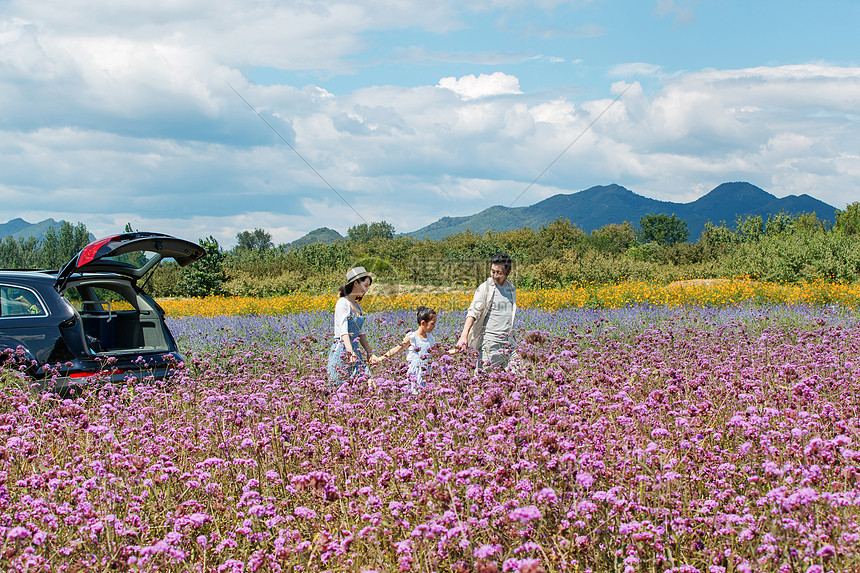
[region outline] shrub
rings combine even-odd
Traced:
[[[199,242],[206,252],[204,257],[183,268],[180,275],[179,290],[184,296],[199,297],[215,294],[221,294],[222,286],[226,279],[223,264],[225,256],[216,239],[210,235],[207,239],[201,239]]]

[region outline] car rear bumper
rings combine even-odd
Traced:
[[[63,394],[70,394],[90,387],[110,385],[115,386],[130,384],[166,380],[184,369],[184,358],[178,351],[155,355],[138,355],[132,359],[100,361],[90,360],[77,360],[64,364],[61,370],[43,369],[33,382],[33,389],[39,391],[51,391]]]

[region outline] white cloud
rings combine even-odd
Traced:
[[[414,27],[443,34],[462,27],[456,4],[443,2],[426,3],[415,0],[394,0],[387,2],[338,1],[318,0],[310,2],[274,2],[226,0],[215,4],[201,0],[146,2],[148,3],[112,1],[108,7],[102,2],[64,2],[57,0],[30,2],[22,1],[11,2],[3,12],[16,14],[21,25],[36,25],[40,38],[52,37],[76,59],[75,43],[87,41],[93,46],[102,45],[101,53],[108,53],[115,38],[122,38],[131,44],[140,45],[145,56],[147,44],[181,45],[198,54],[205,54],[212,65],[223,64],[239,67],[261,65],[293,70],[328,70],[345,71],[355,65],[345,59],[365,44],[364,34],[373,31],[397,30]]]
[[[609,72],[609,77],[616,77],[625,78],[633,76],[660,76],[662,72],[662,68],[657,65],[647,63],[635,62],[630,62],[616,65],[611,68]]]
[[[404,66],[423,61],[450,63],[458,74],[412,87],[397,86],[398,77],[352,91],[314,85],[317,75],[353,72],[365,64],[357,57],[378,30],[447,32],[465,26],[460,4],[398,0],[381,4],[361,2],[250,3],[227,0],[216,5],[198,0],[94,3],[49,1],[0,3],[0,197],[6,213],[33,221],[51,217],[85,222],[96,235],[117,232],[130,220],[136,228],[169,231],[190,238],[212,235],[230,245],[238,231],[263,226],[277,242],[287,242],[314,228],[325,225],[343,232],[363,220],[389,219],[399,231],[411,231],[441,217],[470,214],[495,204],[509,205],[552,162],[550,169],[516,203],[525,206],[556,192],[573,192],[598,184],[619,183],[640,194],[668,200],[689,200],[725,181],[748,180],[777,195],[808,193],[840,207],[855,199],[860,177],[858,114],[860,68],[819,64],[677,72],[657,63],[628,62],[611,68],[609,78],[626,80],[588,91],[577,83],[594,58],[527,55],[524,51],[467,53],[411,44],[390,52]],[[530,73],[563,59],[581,66],[552,66],[560,78],[558,88],[530,91],[531,78],[508,72],[510,63],[528,62]],[[248,70],[259,65],[312,73],[299,85],[256,85],[248,79]],[[679,15],[693,4],[664,3],[664,13]],[[271,130],[225,83],[225,79],[270,124]],[[489,3],[462,10],[498,10],[500,5]],[[630,85],[614,105],[611,100]],[[357,216],[338,193],[362,215]]]
[[[496,72],[492,74],[468,75],[459,78],[451,77],[442,78],[439,82],[439,87],[451,90],[466,100],[498,95],[521,94],[518,78],[500,72]]]
[[[379,87],[337,96],[312,87],[302,90],[244,85],[242,91],[328,183],[324,182],[225,86],[213,87],[211,98],[220,102],[218,121],[252,136],[253,146],[124,136],[102,131],[66,128],[4,133],[0,169],[4,176],[0,190],[7,211],[39,219],[65,216],[86,222],[97,235],[118,231],[126,222],[194,237],[213,234],[224,244],[231,244],[239,229],[264,227],[281,243],[322,225],[342,231],[365,220],[389,219],[401,231],[411,231],[444,216],[470,214],[495,204],[509,205],[553,160],[558,160],[516,204],[529,205],[554,192],[570,192],[615,181],[641,194],[667,200],[688,201],[724,181],[749,180],[778,195],[808,193],[840,207],[853,200],[860,175],[859,145],[852,103],[860,96],[860,69],[805,67],[695,72],[669,81],[655,96],[646,95],[639,84],[613,83],[613,94],[629,89],[615,105],[610,98],[578,102],[562,97],[545,100],[519,92],[517,78],[504,74],[449,79],[449,89]],[[38,192],[51,207],[36,211],[30,198]],[[589,129],[588,124],[603,111],[604,115]],[[361,216],[342,203],[338,192]]]
[[[693,6],[697,4],[697,0],[657,0],[657,6],[655,11],[658,15],[663,16],[669,15],[673,16],[673,22],[675,26],[689,26],[695,24],[695,16],[693,10]]]

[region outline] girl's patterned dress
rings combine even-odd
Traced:
[[[429,350],[435,343],[433,335],[428,333],[425,339],[420,338],[414,331],[409,336],[410,345],[407,352],[407,360],[409,363],[407,374],[410,381],[410,387],[412,394],[416,393],[422,388],[426,387],[426,382],[423,378],[430,374],[432,367],[429,361]]]

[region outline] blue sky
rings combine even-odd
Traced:
[[[851,1],[616,0],[435,2],[404,0],[376,2],[184,0],[89,2],[0,0],[0,198],[4,206],[2,222],[19,216],[33,223],[50,217],[84,223],[97,237],[120,231],[128,221],[138,229],[166,232],[193,239],[212,235],[229,247],[239,231],[265,228],[277,243],[287,242],[323,225],[344,233],[356,223],[387,220],[400,232],[413,231],[442,217],[471,214],[492,205],[528,205],[550,196],[614,182],[654,199],[688,203],[726,181],[748,181],[779,197],[806,193],[840,208],[860,197],[860,42],[851,26],[860,20],[860,3]],[[577,141],[533,186],[528,186],[572,141]]]

